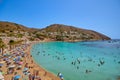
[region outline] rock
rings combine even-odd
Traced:
[[[97,65],[100,67],[100,64]]]
[[[87,70],[86,68],[86,73],[88,73],[93,72],[91,70]]]
[[[120,80],[120,76],[119,77],[118,75],[117,80]]]
[[[120,64],[120,61],[118,61],[118,64]]]
[[[79,69],[79,66],[77,66],[77,69]]]

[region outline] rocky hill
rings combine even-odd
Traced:
[[[37,30],[38,29],[29,28],[19,24],[10,22],[6,22],[0,21],[0,31],[13,31],[11,30],[19,31],[23,31],[32,32]]]
[[[53,39],[67,41],[65,40],[70,41],[79,41],[83,40],[81,41],[86,40],[109,40],[110,38],[102,34],[92,30],[83,29],[72,26],[70,26],[59,24],[55,24],[51,25],[46,27],[47,28],[41,29],[41,32],[46,33],[48,37]]]
[[[9,37],[18,38],[22,38],[26,39],[24,38],[29,39],[30,39],[35,36],[34,33],[35,32],[39,30],[40,29],[29,28],[19,24],[10,22],[6,22],[0,21],[0,37]],[[26,38],[26,37],[27,37],[28,38]]]
[[[4,36],[11,37],[21,38],[25,37],[31,40],[34,40],[35,38],[40,39],[46,39],[58,41],[76,41],[91,40],[109,40],[110,38],[102,34],[95,31],[83,29],[71,26],[64,25],[60,24],[53,24],[49,26],[45,27],[47,28],[39,29],[29,28],[19,24],[8,22],[2,22],[1,20],[0,25],[0,36]]]

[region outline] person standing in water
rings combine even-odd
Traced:
[[[61,72],[59,72],[57,76],[61,79],[59,80],[64,80],[63,76]]]

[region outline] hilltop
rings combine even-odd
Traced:
[[[41,29],[29,28],[20,24],[9,22],[5,22],[1,21],[0,24],[0,36],[5,37],[5,36],[8,37],[23,38],[29,40],[42,40],[47,39],[57,41],[77,41],[92,40],[109,40],[110,38],[102,34],[92,30],[83,29],[72,26],[65,25],[61,24],[53,24],[49,26],[48,26],[45,28]]]
[[[49,36],[49,38],[58,40],[59,42],[59,40],[66,41],[76,41],[91,40],[109,40],[110,38],[102,34],[92,30],[83,29],[72,26],[65,25],[61,24],[53,24],[49,26],[48,26],[45,28],[40,30],[40,32],[46,33],[47,36]]]
[[[22,31],[26,32],[24,31],[31,32],[38,30],[34,28],[29,28],[20,24],[10,22],[6,22],[0,21],[0,31],[12,31],[13,30],[18,31]]]
[[[32,40],[32,39],[35,35],[34,36],[34,32],[38,31],[40,29],[30,28],[29,28],[20,24],[10,22],[6,22],[0,21],[0,37],[9,37],[10,39],[10,37],[14,39],[15,38],[24,40],[27,39]]]

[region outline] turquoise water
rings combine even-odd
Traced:
[[[35,61],[39,64],[44,68],[49,71],[57,75],[58,72],[61,72],[63,75],[65,80],[117,80],[118,76],[120,76],[120,40],[113,40],[109,41],[101,41],[83,42],[77,42],[73,43],[65,42],[48,42],[40,43],[33,45],[31,52],[32,55]]]

